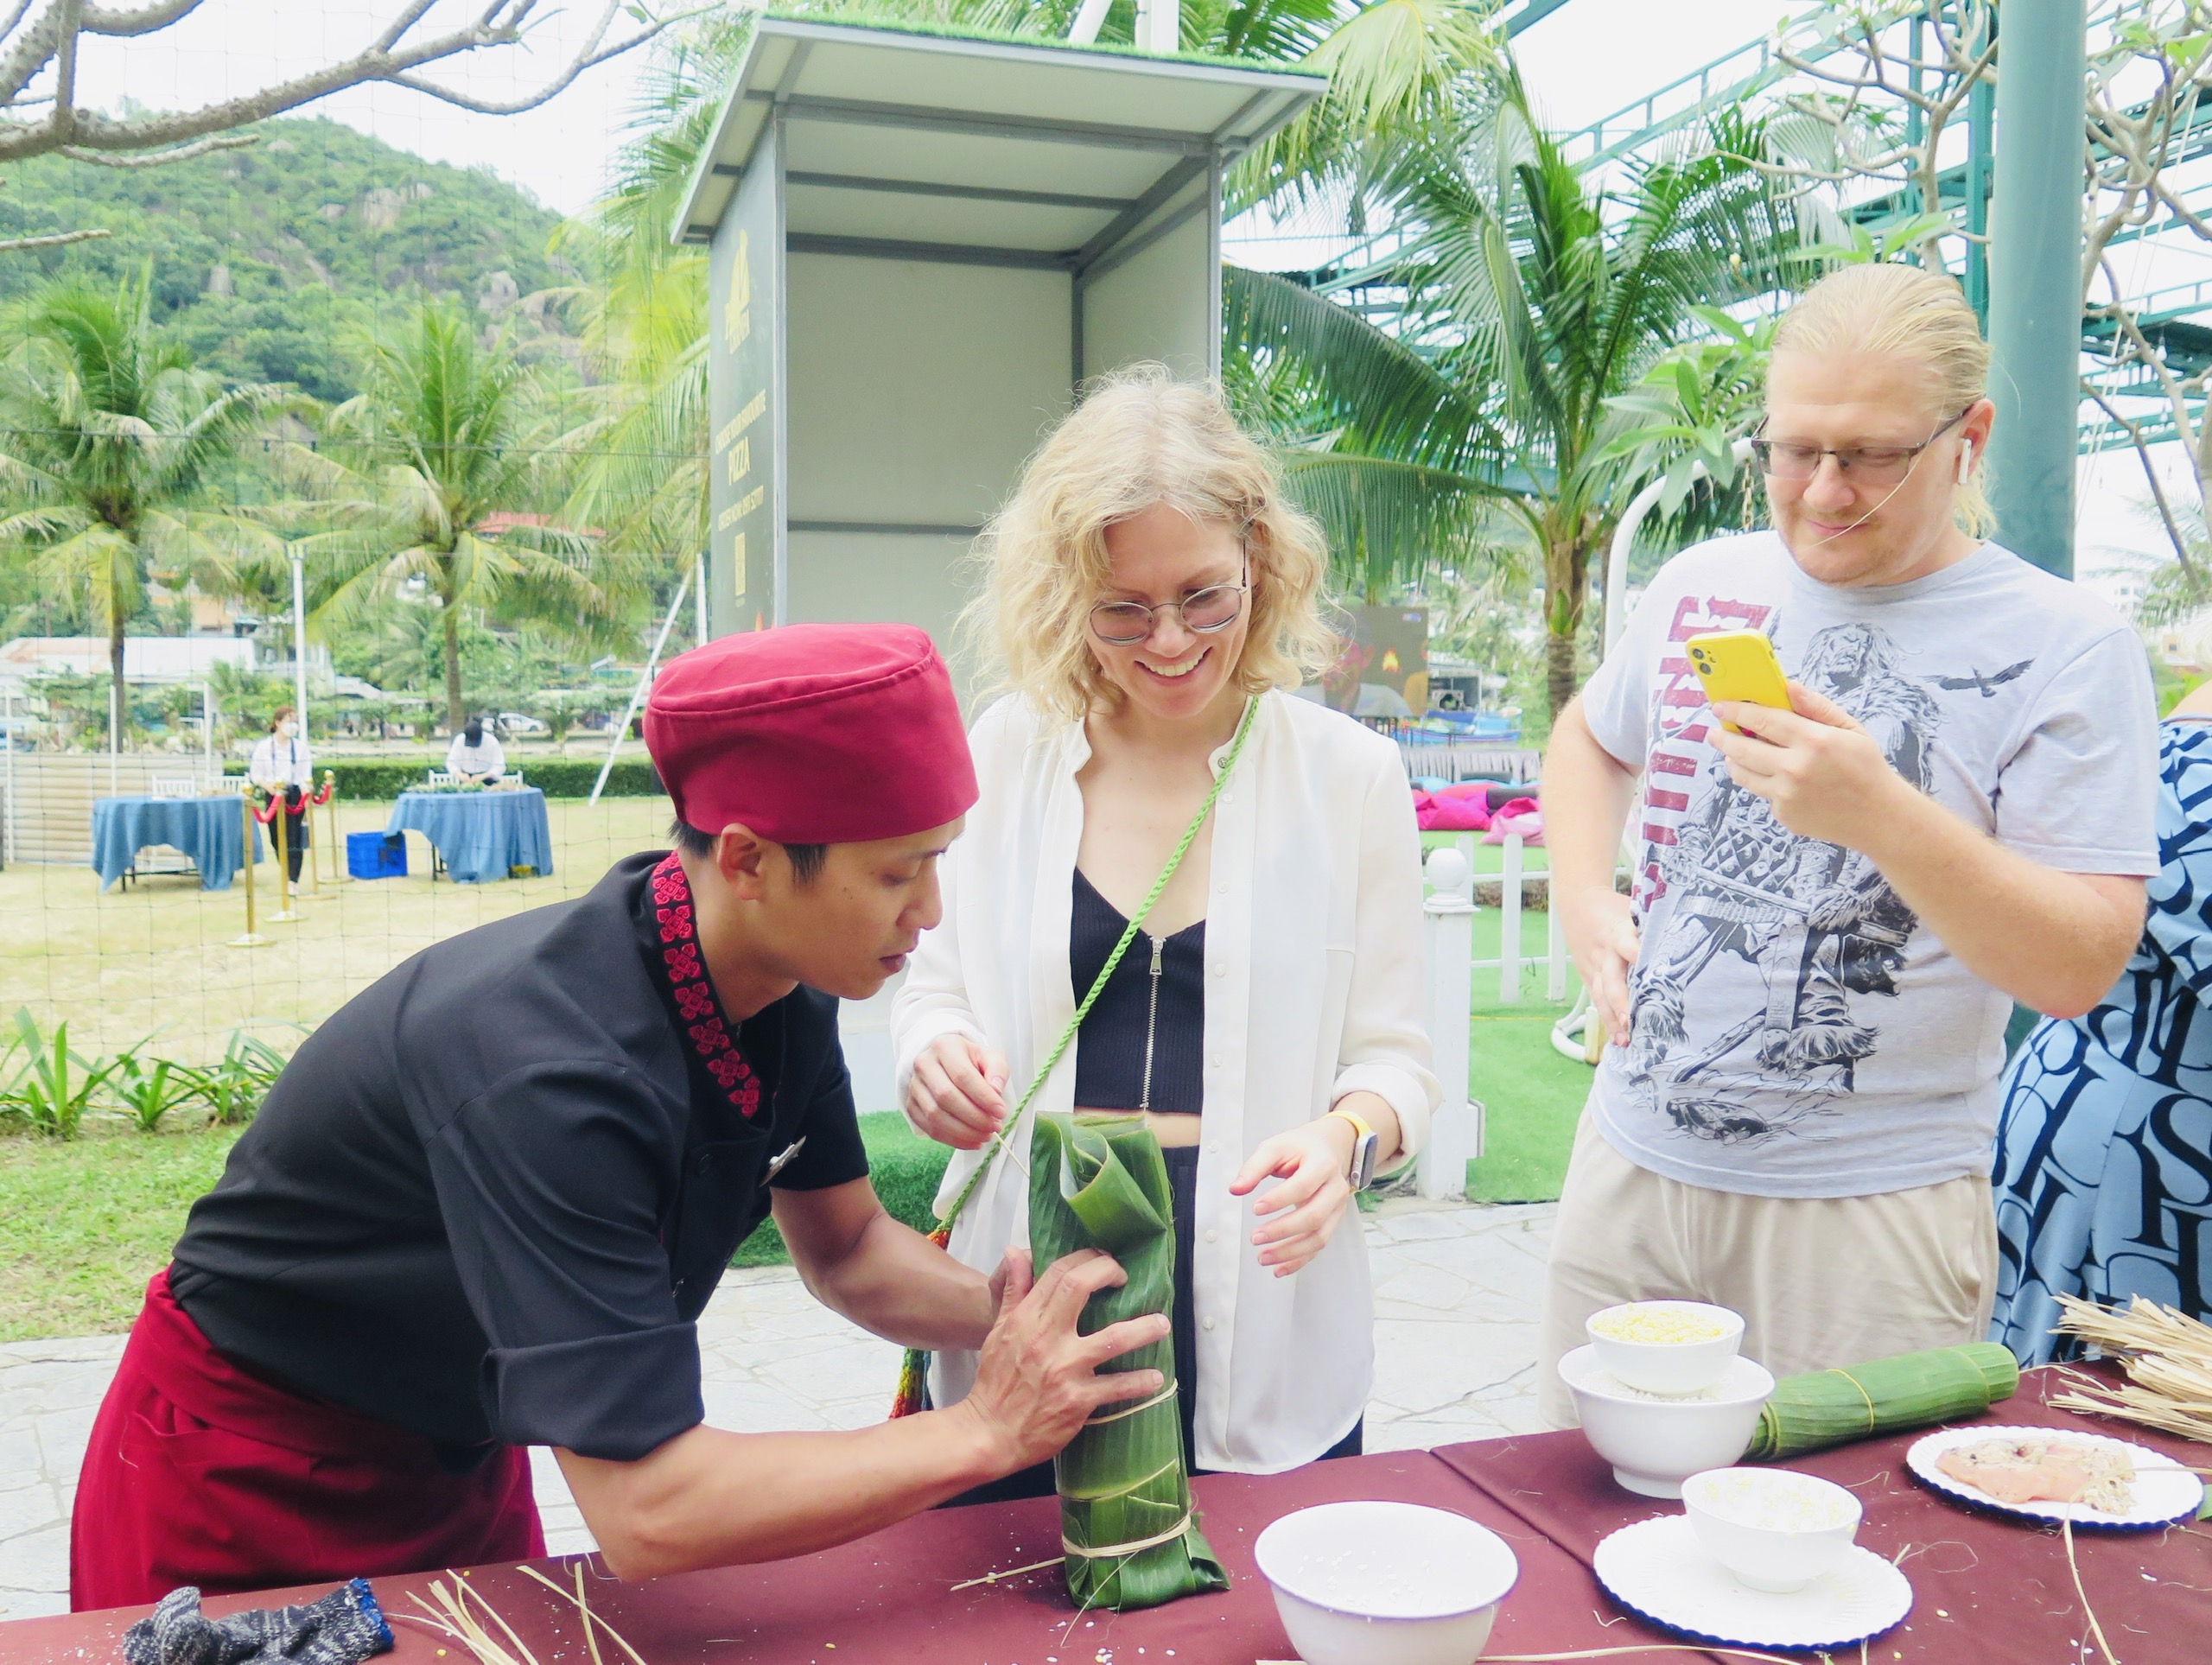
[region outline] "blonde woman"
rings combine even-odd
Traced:
[[[1285,500],[1275,468],[1211,391],[1147,366],[1105,380],[1045,442],[982,543],[988,576],[969,620],[1002,670],[1004,691],[970,733],[982,795],[944,869],[944,922],[924,937],[893,1011],[903,1104],[917,1129],[956,1148],[940,1204],[963,1186],[1227,767],[1218,798],[1079,1031],[957,1223],[951,1251],[985,1271],[1027,1239],[1029,1116],[1078,1109],[1144,1112],[1167,1155],[1178,1217],[1176,1352],[1188,1455],[1195,1468],[1268,1472],[1358,1450],[1372,1369],[1371,1304],[1363,1242],[1351,1209],[1356,1184],[1417,1150],[1439,1094],[1421,1019],[1419,847],[1408,786],[1395,747],[1293,690],[1326,662],[1333,643],[1318,613],[1326,555],[1316,529]],[[939,1405],[967,1392],[973,1357],[938,1355],[930,1386]],[[1049,1491],[1049,1466],[1026,1484]]]
[[[1845,1366],[1891,1353],[1982,1339],[1996,1290],[1997,1245],[1990,1182],[2005,1027],[2014,999],[2058,1017],[2079,1016],[2108,991],[2143,929],[2145,876],[2157,872],[2155,718],[2143,645],[2112,608],[1989,541],[1979,480],[1996,412],[1986,392],[1990,354],[1957,285],[1916,266],[1847,267],[1808,291],[1777,327],[1757,447],[1774,529],[1686,550],[1656,575],[1613,651],[1554,727],[1543,783],[1551,863],[1564,931],[1611,1038],[1579,1132],[1554,1233],[1539,1389],[1554,1420],[1573,1416],[1556,1368],[1594,1311],[1618,1301],[1670,1295],[1717,1301],[1745,1314],[1745,1350],[1780,1375]],[[1704,702],[1681,645],[1693,632],[1748,628],[1765,632],[1791,682],[1792,711]],[[1638,834],[1633,899],[1614,893],[1613,865],[1632,804]]]

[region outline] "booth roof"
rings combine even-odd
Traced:
[[[1235,60],[911,26],[835,23],[767,14],[760,20],[673,229],[677,242],[709,240],[776,108],[785,119],[786,232],[791,246],[888,255],[956,250],[982,263],[1081,270],[1187,187],[1262,141],[1323,93],[1325,77]]]

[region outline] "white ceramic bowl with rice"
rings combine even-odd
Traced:
[[[1752,1590],[1774,1592],[1799,1592],[1841,1564],[1854,1539],[1863,1513],[1858,1497],[1840,1485],[1784,1469],[1731,1466],[1694,1473],[1681,1484],[1684,1510],[1700,1541],[1739,1581]]]
[[[1472,1665],[1487,1642],[1498,1605],[1518,1578],[1517,1559],[1499,1535],[1457,1513],[1408,1503],[1362,1501],[1319,1505],[1283,1516],[1263,1530],[1255,1543],[1255,1562],[1270,1584],[1285,1631],[1305,1665]]]
[[[1681,1395],[1699,1393],[1716,1383],[1740,1349],[1745,1325],[1743,1317],[1726,1307],[1688,1300],[1664,1300],[1625,1303],[1604,1309],[1586,1321],[1586,1336],[1605,1369],[1622,1382],[1649,1393]]]
[[[1574,1399],[1583,1431],[1596,1452],[1613,1466],[1615,1478],[1624,1488],[1643,1496],[1677,1499],[1684,1479],[1704,1470],[1733,1465],[1741,1458],[1758,1423],[1760,1411],[1774,1390],[1775,1378],[1757,1362],[1738,1356],[1729,1360],[1719,1382],[1693,1395],[1658,1395],[1630,1387],[1605,1370],[1594,1345],[1570,1351],[1559,1363],[1560,1375]]]

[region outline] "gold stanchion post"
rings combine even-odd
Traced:
[[[248,947],[267,945],[270,940],[256,931],[255,875],[257,843],[253,808],[253,791],[250,783],[242,783],[240,796],[242,819],[242,860],[246,909],[246,930],[244,935],[230,940],[228,946]]]
[[[334,891],[349,878],[342,856],[342,848],[340,842],[337,803],[334,788],[334,772],[326,770],[324,782],[327,795],[324,805],[326,811],[327,845]]]
[[[274,830],[276,875],[279,887],[280,910],[271,916],[271,923],[297,923],[302,917],[293,910],[289,871],[286,796],[283,788],[273,796],[276,808],[270,823]]]

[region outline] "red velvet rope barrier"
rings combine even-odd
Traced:
[[[272,823],[283,801],[282,796],[271,796],[264,807],[251,810],[256,819],[264,824]]]
[[[328,804],[334,792],[334,779],[327,779],[320,789],[307,796],[306,801],[318,807]]]

